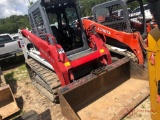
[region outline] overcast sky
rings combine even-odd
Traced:
[[[23,15],[28,13],[28,8],[29,4],[28,0],[0,0],[0,18],[3,18],[8,17],[12,15]],[[34,2],[38,0],[29,0]]]

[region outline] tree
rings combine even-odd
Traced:
[[[28,15],[24,15],[16,16],[18,15],[13,15],[11,16],[6,18],[0,19],[0,34],[5,33],[17,33],[18,29],[26,28],[26,27],[30,28],[29,20]]]
[[[79,2],[80,2],[82,7],[82,11],[81,11],[83,16],[88,16],[92,15],[92,10],[91,12],[92,7],[96,5],[104,2],[108,1],[110,0],[79,0]]]
[[[31,28],[29,23],[29,19],[28,15],[23,15],[25,16],[19,15],[21,16],[13,15],[11,16],[6,18],[0,19],[0,34],[5,33],[16,33],[19,28],[22,29],[20,28],[24,28],[28,27],[29,29]],[[79,0],[79,2],[82,8],[82,12],[81,10],[83,16],[91,16],[92,14],[92,10],[91,12],[92,7],[98,4],[108,1],[111,1],[109,0]],[[135,4],[132,5],[127,7],[133,8],[132,9],[132,10],[136,8],[138,6]],[[28,0],[29,4],[31,5],[33,4],[33,0]],[[144,4],[148,3],[147,2],[147,0],[143,0]]]
[[[33,1],[28,0],[29,4],[30,7],[33,3]]]

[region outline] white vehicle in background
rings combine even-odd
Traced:
[[[20,44],[20,41],[18,40],[14,40],[10,34],[0,34],[0,61],[3,60],[10,59],[8,58],[14,57],[18,57],[23,55]]]
[[[146,20],[151,20],[152,19],[152,15],[149,8],[148,4],[144,4],[146,5],[143,5],[144,9],[145,17]],[[141,12],[140,7],[138,7],[134,9],[132,14],[130,14],[130,17],[140,16],[141,14],[140,10]]]
[[[119,17],[123,17],[123,11],[124,13],[123,9],[120,9],[115,11],[111,14],[118,16]],[[133,11],[129,8],[127,8],[129,15],[133,13]]]
[[[19,40],[19,35],[20,34],[16,33],[11,35],[14,40]]]

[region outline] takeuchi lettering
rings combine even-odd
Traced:
[[[101,32],[106,33],[110,35],[111,35],[111,32],[105,29],[101,28],[98,27],[97,29]]]

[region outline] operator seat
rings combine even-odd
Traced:
[[[58,44],[63,45],[63,38],[60,32],[57,28],[56,26],[51,26],[52,31],[53,35],[55,38]]]
[[[101,24],[107,21],[107,20],[110,16],[109,11],[107,8],[102,8],[98,10],[97,9],[96,16],[96,21]]]

